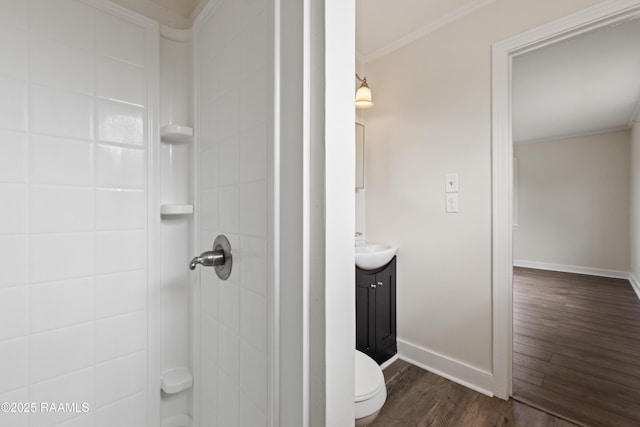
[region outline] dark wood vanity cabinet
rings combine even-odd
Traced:
[[[373,270],[364,270],[356,267],[356,348],[374,359],[377,363],[381,364],[397,353],[396,334],[396,256],[390,262],[381,268]]]

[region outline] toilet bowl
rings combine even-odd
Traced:
[[[356,349],[355,357],[355,427],[365,426],[370,423],[375,419],[386,400],[387,392],[383,374],[381,369],[374,360]]]

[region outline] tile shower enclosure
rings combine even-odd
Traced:
[[[267,1],[212,1],[194,24],[193,38],[180,48],[160,36],[159,24],[101,0],[0,0],[0,319],[0,402],[87,402],[89,412],[0,414],[0,426],[75,426],[268,425],[268,305],[270,290],[268,249],[272,238],[271,118],[268,105],[271,98],[269,38],[272,12]],[[222,282],[209,270],[187,271],[189,257],[210,248],[216,234],[227,234],[234,249],[234,269],[230,280]],[[162,371],[183,366],[194,376],[194,386],[174,395],[159,392]],[[189,142],[161,143],[160,127],[169,124],[194,126],[196,136]],[[195,214],[159,215],[162,204],[193,205]],[[178,76],[187,97],[172,96],[168,79]],[[179,72],[165,69],[186,60],[191,62]]]

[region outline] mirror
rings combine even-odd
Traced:
[[[355,189],[364,189],[364,155],[365,133],[365,129],[364,124],[356,123],[356,172]]]

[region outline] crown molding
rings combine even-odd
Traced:
[[[495,1],[496,0],[476,0],[468,4],[455,10],[403,37],[389,44],[366,55],[357,52],[357,57],[361,58],[364,63],[377,59],[390,53],[445,26]]]
[[[513,141],[515,145],[523,145],[539,143],[560,141],[569,139],[599,135],[631,130],[629,129],[633,126],[623,125],[613,127],[595,130],[578,132],[567,134],[563,134],[546,137],[521,140],[515,140]]]

